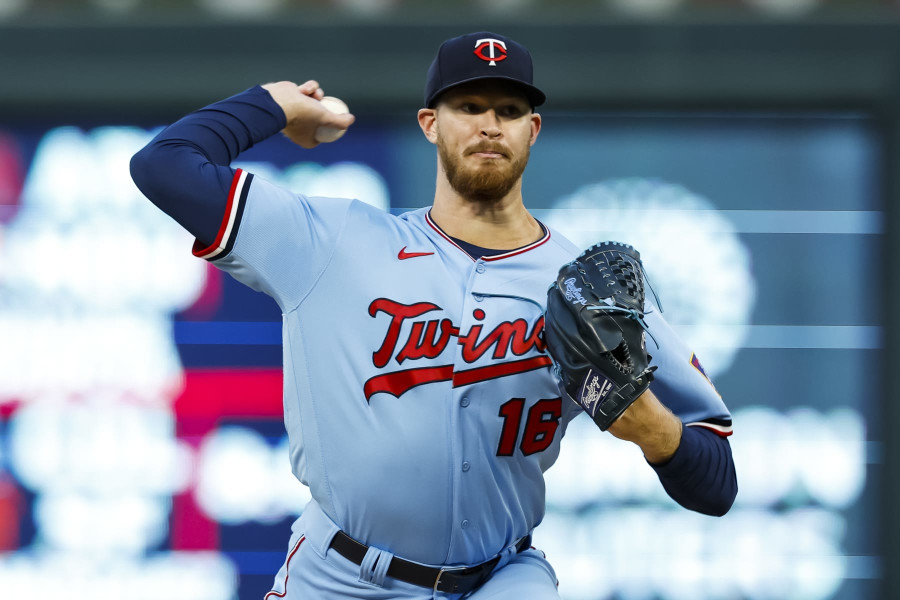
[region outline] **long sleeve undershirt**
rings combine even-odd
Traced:
[[[180,224],[203,244],[208,246],[215,238],[223,217],[234,172],[229,165],[241,152],[279,132],[286,124],[284,112],[264,88],[256,86],[246,91],[191,113],[165,129],[131,159],[131,175],[137,186],[151,201]]]
[[[189,114],[164,130],[131,159],[131,174],[138,188],[158,207],[173,218],[206,246],[216,238],[225,209],[234,171],[229,165],[242,151],[282,130],[286,126],[285,114],[265,89],[256,86],[246,91]],[[735,469],[728,440],[702,427],[684,427],[680,445],[671,459],[662,465],[652,465],[668,495],[687,509],[711,515],[724,515],[732,505],[737,492]]]
[[[737,479],[730,445],[727,439],[712,431],[699,426],[684,426],[682,434],[681,443],[672,458],[662,465],[652,465],[668,495],[685,508],[708,515],[722,516],[731,508],[737,493]]]

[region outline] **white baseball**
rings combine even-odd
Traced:
[[[317,128],[314,136],[317,142],[333,142],[343,136],[346,130],[331,126],[322,125]],[[349,108],[343,101],[338,98],[329,96],[325,96],[320,101],[323,107],[333,113],[340,114],[345,114],[349,112]]]

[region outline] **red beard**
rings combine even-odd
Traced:
[[[437,144],[439,155],[451,187],[464,198],[484,202],[495,201],[505,196],[520,179],[527,164],[530,153],[530,147],[526,146],[523,153],[509,157],[509,150],[484,142],[466,150],[467,156],[475,152],[490,151],[500,152],[507,157],[484,162],[474,167],[464,164],[464,157],[452,154],[439,136]]]

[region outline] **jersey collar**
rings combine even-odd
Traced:
[[[550,239],[551,234],[549,228],[538,221],[545,233],[543,237],[536,241],[528,245],[499,254],[491,256],[481,257],[481,261],[490,262],[497,261],[527,252],[544,244]],[[467,256],[475,263],[478,259],[472,256],[447,234],[430,218],[430,210],[425,213],[425,219],[429,226],[448,242],[454,246]]]

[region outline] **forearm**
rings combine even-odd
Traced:
[[[665,462],[673,456],[679,446],[682,434],[682,421],[660,402],[649,388],[636,400],[628,408],[609,428],[609,432],[621,439],[633,442],[640,447],[646,459],[652,464]]]
[[[131,174],[138,188],[153,202],[204,243],[209,243],[214,239],[226,205],[234,171],[228,166],[242,151],[280,131],[285,125],[284,113],[266,90],[258,86],[189,114],[164,130],[131,159]]]

